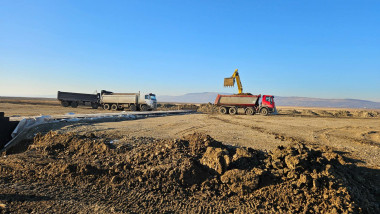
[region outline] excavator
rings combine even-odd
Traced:
[[[266,116],[270,114],[275,114],[277,113],[274,101],[274,96],[270,95],[253,95],[250,93],[243,93],[243,89],[238,71],[238,69],[236,69],[231,77],[227,78],[224,78],[224,87],[233,87],[236,80],[238,88],[238,94],[230,95],[222,95],[218,94],[215,100],[215,105],[219,106],[219,112],[223,114],[229,114],[233,115],[238,113],[238,109],[244,109],[245,114],[249,115],[253,115],[257,113]],[[259,101],[261,97],[261,104]]]
[[[237,70],[236,68],[232,76],[228,78],[224,78],[224,86],[227,87],[233,87],[235,83],[235,78],[237,83],[238,89],[238,94],[243,94],[243,89],[240,79],[240,77],[238,72],[238,68]]]

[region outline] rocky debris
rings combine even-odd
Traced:
[[[199,159],[205,153],[207,148],[210,147],[216,148],[220,148],[224,145],[223,144],[217,141],[216,141],[208,135],[201,133],[194,133],[185,136],[182,138],[183,140],[188,142],[189,144],[189,148],[191,152],[191,154],[198,157]]]
[[[251,192],[255,189],[259,187],[259,179],[260,175],[255,173],[254,171],[249,171],[236,169],[232,169],[225,172],[220,178],[222,183],[227,184],[228,186],[233,192],[242,194]]]
[[[357,167],[348,160],[328,147],[312,147],[299,143],[284,147],[280,146],[276,149],[268,153],[249,148],[228,146],[216,141],[208,135],[196,133],[186,136],[181,139],[163,140],[148,138],[133,138],[114,141],[105,136],[66,134],[49,133],[45,135],[37,135],[27,151],[0,158],[0,202],[5,205],[0,208],[7,212],[102,212],[142,212],[146,213],[157,212],[195,212],[250,213],[254,212],[273,213],[294,212],[317,213],[379,213],[379,170],[361,168]]]
[[[232,168],[243,169],[250,169],[254,167],[258,164],[259,164],[258,159],[264,157],[260,157],[260,155],[261,153],[250,148],[239,147],[234,150],[234,153],[232,157],[232,162],[231,164]]]
[[[219,174],[223,174],[228,168],[231,162],[230,155],[229,157],[229,152],[225,149],[212,147],[208,147],[206,151],[200,161],[200,163],[206,166],[210,169],[215,171],[215,172]]]

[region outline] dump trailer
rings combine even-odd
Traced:
[[[99,103],[100,95],[99,93],[95,94],[88,94],[80,93],[66,92],[58,91],[57,98],[61,103],[62,106],[65,107],[71,106],[71,107],[75,108],[79,105],[90,105],[93,109],[97,109],[100,104]]]
[[[266,95],[260,96],[262,95],[243,94],[227,95],[222,95],[218,94],[215,100],[215,105],[219,107],[219,112],[223,114],[227,114],[228,113],[232,115],[237,114],[239,108],[244,109],[245,114],[249,115],[253,115],[259,113],[265,116],[276,111],[274,100],[274,96],[270,95]],[[262,96],[261,102],[259,101]]]
[[[155,110],[157,107],[157,102],[155,94],[150,93],[143,96],[140,95],[140,93],[117,93],[102,91],[100,98],[100,103],[103,107],[104,109],[109,110],[121,110],[128,109],[132,111],[140,110],[141,111]]]

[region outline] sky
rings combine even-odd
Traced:
[[[296,1],[249,0],[245,1],[217,0],[156,0],[148,1],[142,0],[124,1],[68,0],[43,1],[37,0],[0,0],[0,96],[56,96],[57,91],[92,93],[104,89],[116,92],[151,92],[160,95],[180,95],[188,93],[209,92],[237,93],[237,88],[223,88],[223,79],[232,75],[237,67],[245,93],[325,98],[347,98],[380,101],[380,1],[320,0]]]

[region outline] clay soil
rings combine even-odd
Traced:
[[[179,213],[301,213],[380,213],[380,127],[379,112],[375,110],[341,109],[279,108],[280,115],[271,116],[219,115],[211,104],[194,107],[203,113],[112,122],[76,122],[58,123],[40,128],[33,139],[26,140],[21,150],[3,153],[0,159],[0,213],[150,213],[154,212]],[[104,110],[93,110],[89,107],[63,108],[54,100],[0,100],[0,111],[4,111],[6,116],[19,115],[23,116],[64,114],[69,112],[82,113],[104,112]],[[188,106],[161,106],[165,108],[191,108]]]

